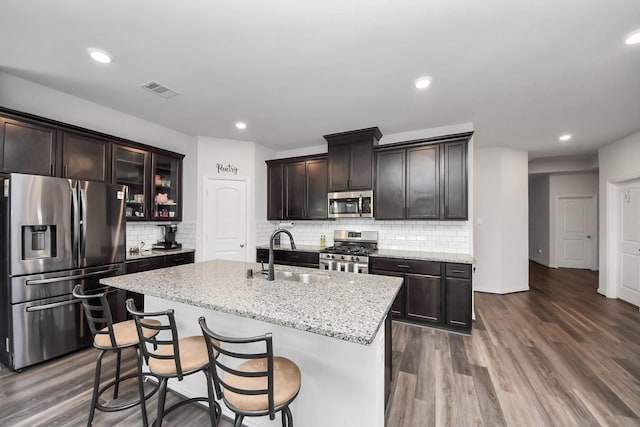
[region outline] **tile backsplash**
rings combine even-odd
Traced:
[[[469,221],[397,221],[366,219],[341,219],[333,221],[291,221],[292,227],[287,227],[294,237],[297,244],[314,245],[319,245],[320,237],[323,233],[327,239],[327,246],[333,245],[333,230],[340,229],[362,231],[378,231],[378,246],[382,249],[392,249],[471,254],[471,225]],[[280,223],[275,221],[265,221],[257,223],[257,230],[256,241],[258,245],[268,244],[270,235]],[[282,242],[288,242],[288,237],[281,233]]]
[[[128,222],[126,230],[126,245],[127,251],[133,247],[139,247],[144,241],[144,249],[150,249],[152,244],[156,243],[159,240],[163,239],[162,228],[158,227],[167,223],[155,222]],[[190,248],[195,248],[196,240],[196,223],[182,222],[178,224],[178,230],[176,234],[176,240],[185,247]]]

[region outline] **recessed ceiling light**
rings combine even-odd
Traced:
[[[559,137],[559,140],[565,142],[571,140],[572,136],[571,134],[564,134]]]
[[[87,50],[92,59],[93,59],[98,62],[107,64],[108,63],[112,62],[112,56],[107,52],[103,50],[94,48],[89,48]]]
[[[637,30],[629,34],[625,40],[625,44],[631,45],[640,43],[640,30]]]
[[[246,123],[242,122],[236,122],[235,125],[237,129],[242,129],[240,130],[246,129],[247,126]]]
[[[428,87],[431,83],[431,78],[427,76],[423,76],[415,80],[414,84],[417,89],[424,89]]]

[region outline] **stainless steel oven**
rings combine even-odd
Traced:
[[[363,191],[359,192],[340,192],[328,193],[328,218],[346,218],[353,217],[357,218],[366,217],[373,217],[373,191]]]
[[[369,254],[377,251],[377,241],[378,235],[376,231],[363,231],[365,232],[342,230],[336,230],[334,233],[334,245],[323,250],[320,254],[320,269],[364,274],[368,273]]]

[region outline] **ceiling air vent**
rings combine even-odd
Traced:
[[[141,86],[142,88],[154,93],[164,98],[170,98],[178,95],[178,93],[156,82],[153,81],[146,83]]]

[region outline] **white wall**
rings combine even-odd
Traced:
[[[617,185],[640,177],[640,131],[604,147],[599,150],[599,188],[600,192],[599,203],[600,208],[599,227],[600,254],[599,263],[599,285],[598,292],[612,298],[617,296],[616,286],[617,276],[617,223],[617,208],[618,202]]]
[[[474,153],[474,212],[476,224],[474,226],[474,256],[476,260],[476,271],[474,287],[476,291],[496,293],[500,294],[528,290],[528,154],[524,151],[497,147],[497,148],[476,149]]]
[[[557,212],[558,198],[562,196],[583,196],[598,195],[598,173],[583,174],[551,175],[549,179],[549,267],[558,268],[558,236],[557,227],[558,229]],[[597,249],[597,239],[593,243]],[[596,232],[594,229],[594,239]]]
[[[549,175],[529,175],[529,258],[534,261],[549,267],[549,220],[550,216],[549,205]]]
[[[592,172],[598,169],[598,154],[592,154],[594,155],[568,156],[545,158],[540,158],[534,159],[529,162],[529,174],[543,174],[577,172]]]

